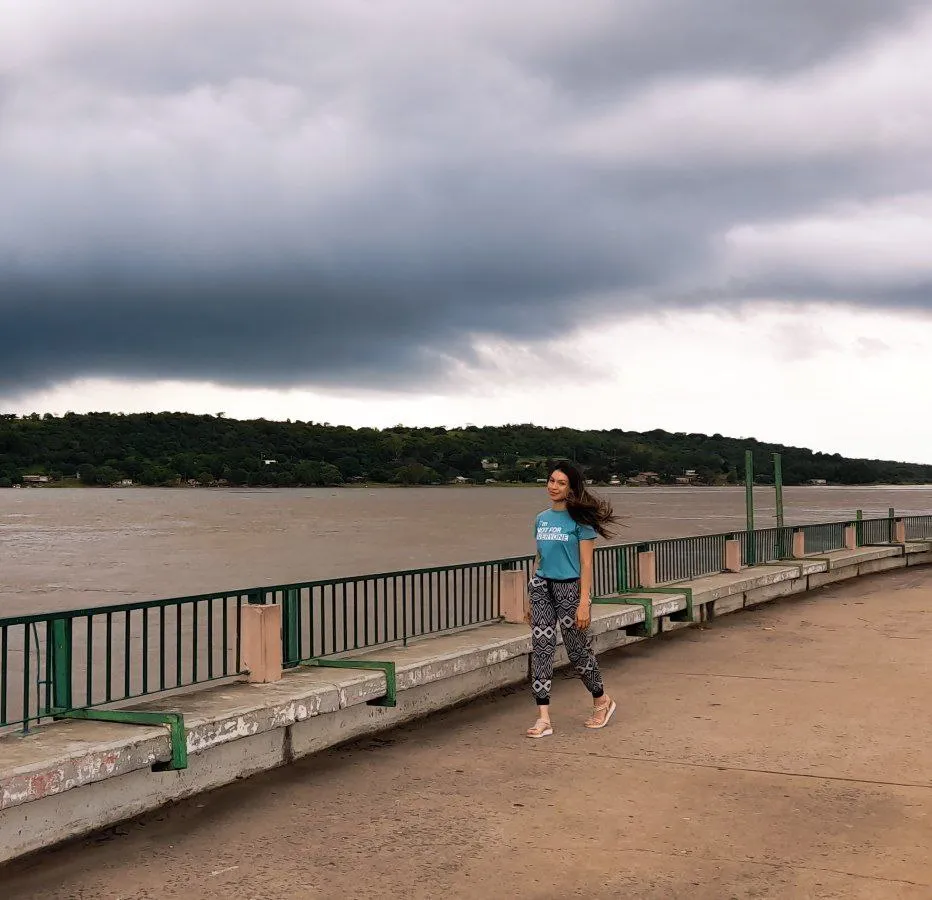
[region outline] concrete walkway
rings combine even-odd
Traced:
[[[0,872],[4,896],[12,898],[200,898],[204,900],[373,897],[684,898],[923,898],[932,896],[932,705],[932,572],[920,567],[858,580],[727,616],[706,628],[685,629],[602,657],[606,683],[622,703],[611,727],[596,733],[581,728],[588,701],[578,681],[556,679],[554,711],[557,735],[534,743],[521,737],[534,709],[524,691],[508,692],[347,747],[339,748],[145,817],[109,833],[31,859]]]

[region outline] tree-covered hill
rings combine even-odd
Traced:
[[[932,482],[932,465],[858,459],[742,439],[655,430],[643,433],[618,430],[589,431],[521,425],[496,427],[359,429],[298,421],[236,420],[215,416],[168,413],[130,414],[93,413],[84,415],[70,413],[61,417],[0,415],[0,487],[22,482],[24,476],[47,475],[52,482],[79,476],[83,484],[111,484],[126,478],[140,484],[160,485],[191,481],[237,485],[325,485],[360,481],[411,484],[447,482],[459,478],[483,483],[490,478],[502,481],[533,481],[545,475],[549,459],[573,458],[595,482],[606,482],[616,474],[622,481],[643,472],[655,473],[660,481],[670,482],[692,470],[694,480],[712,485],[742,481],[745,448],[753,449],[758,481],[772,480],[771,453],[781,452],[785,483],[798,484],[816,479],[845,484]]]

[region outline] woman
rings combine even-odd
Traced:
[[[558,622],[570,661],[593,697],[594,713],[584,722],[587,728],[601,728],[608,724],[616,708],[615,701],[604,692],[601,675],[587,632],[591,618],[594,541],[597,535],[609,537],[608,526],[618,521],[610,505],[587,491],[580,472],[571,464],[563,462],[553,468],[547,483],[552,508],[538,514],[535,524],[537,551],[534,574],[529,583],[530,610],[526,619],[532,628],[532,690],[538,706],[538,719],[527,732],[529,738],[540,738],[554,734],[550,715],[550,693]]]

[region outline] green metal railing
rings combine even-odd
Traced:
[[[902,521],[904,522],[907,540],[911,540],[932,539],[932,516],[906,516],[902,517]]]
[[[833,523],[817,524],[801,526],[805,537],[805,554],[821,553],[844,549],[845,545],[844,534],[846,522],[837,522]]]
[[[593,591],[600,596],[621,593],[638,587],[638,564],[637,560],[638,544],[615,545],[595,548],[593,564]]]
[[[891,518],[858,519],[855,523],[857,531],[859,545],[883,544],[892,542],[894,538],[895,519]]]
[[[246,591],[168,599],[0,619],[0,729],[19,724],[27,731],[30,724],[63,711],[113,704],[241,674],[240,621],[242,607],[249,599]]]
[[[757,529],[751,537],[747,532],[738,533],[735,538],[739,540],[741,547],[741,559],[743,565],[752,566],[785,559],[792,555],[792,536],[794,529],[790,527],[771,528]]]
[[[520,569],[529,577],[533,556],[274,586],[258,589],[258,603],[282,605],[284,663],[291,667],[302,661],[395,643],[405,644],[410,639],[495,621],[500,618],[500,583],[502,571]]]
[[[529,579],[534,556],[523,556],[490,561],[254,588],[246,590],[0,619],[0,732],[19,725],[25,729],[44,718],[87,710],[245,674],[241,657],[241,613],[245,604],[281,604],[283,659],[290,666],[340,655],[500,620],[501,574],[518,570]],[[794,530],[803,531],[807,555],[843,549],[846,521],[598,547],[594,554],[593,590],[600,598],[640,589],[638,550],[654,550],[658,585],[668,585],[723,571],[726,540],[739,540],[745,566],[791,558]],[[857,520],[858,544],[892,543],[896,520],[892,516]],[[903,517],[907,539],[932,539],[932,515]]]
[[[657,582],[661,584],[685,580],[692,577],[714,574],[722,571],[726,541],[731,537],[725,533],[677,539],[669,539],[646,542],[640,546],[655,552],[655,569]]]

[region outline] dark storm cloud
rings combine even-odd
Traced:
[[[469,361],[476,333],[532,340],[551,337],[576,324],[660,306],[779,296],[924,305],[923,271],[911,285],[875,283],[861,291],[821,277],[818,265],[745,263],[730,235],[745,223],[792,220],[849,200],[867,205],[928,190],[928,128],[908,115],[917,96],[870,97],[900,84],[883,61],[928,25],[928,3],[839,0],[750,4],[738,0],[497,4],[327,2],[205,3],[14,5],[0,0],[0,11],[12,25],[0,39],[0,311],[6,335],[0,361],[0,396],[85,375],[198,378],[236,384],[419,385],[442,378],[451,358]],[[866,124],[900,102],[907,114],[905,130],[884,143]]]

